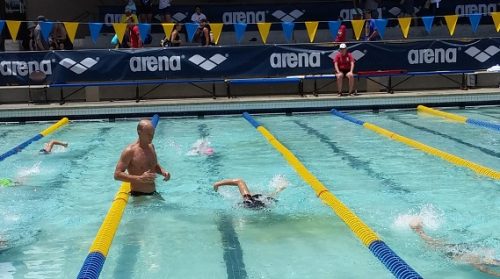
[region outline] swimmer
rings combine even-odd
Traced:
[[[254,209],[262,209],[267,207],[267,206],[276,202],[276,197],[279,192],[283,191],[287,186],[283,184],[278,186],[274,193],[269,195],[255,194],[251,194],[245,182],[241,179],[225,179],[214,183],[213,187],[216,192],[220,186],[237,186],[243,198],[243,202],[242,205],[247,208]]]
[[[471,265],[480,271],[490,275],[500,277],[500,273],[494,271],[489,268],[492,267],[500,267],[500,261],[494,258],[480,255],[478,253],[474,253],[470,246],[466,244],[447,244],[440,240],[435,239],[426,234],[423,228],[423,222],[421,218],[416,218],[411,221],[409,225],[411,229],[417,233],[428,245],[437,249],[443,252],[447,256],[453,260],[459,262],[465,263]]]
[[[51,140],[50,142],[46,143],[42,149],[39,152],[43,154],[47,154],[51,153],[52,150],[55,144],[56,145],[62,146],[66,148],[67,148],[68,144],[69,143],[62,142],[55,140]]]
[[[210,142],[206,139],[198,139],[192,146],[189,152],[188,151],[188,155],[192,156],[199,155],[204,155],[209,156],[214,154],[215,150],[211,147],[210,146]]]
[[[13,186],[15,183],[11,179],[7,178],[0,178],[0,187],[6,187]]]

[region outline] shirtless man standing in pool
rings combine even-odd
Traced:
[[[159,174],[163,176],[165,181],[170,180],[170,173],[160,166],[157,160],[156,152],[152,142],[155,130],[152,124],[149,120],[141,120],[137,126],[138,140],[125,148],[116,166],[114,177],[117,180],[131,183],[131,190],[130,194],[133,196],[144,196],[159,195],[156,191],[155,182],[156,174]]]

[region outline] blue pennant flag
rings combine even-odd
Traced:
[[[473,33],[476,33],[477,29],[481,19],[482,15],[480,14],[468,14],[469,18],[471,25],[471,26]]]
[[[375,26],[377,30],[377,31],[382,39],[384,38],[384,36],[386,28],[388,21],[387,19],[375,19]]]
[[[142,42],[144,43],[146,40],[147,35],[150,34],[151,26],[150,24],[142,23],[140,24],[138,24],[139,31]]]
[[[293,33],[294,29],[294,23],[292,22],[282,22],[282,27],[286,41],[289,42],[293,41],[292,40]]]
[[[53,28],[53,22],[41,22],[39,23],[41,28],[42,37],[48,42],[50,33],[52,32]]]
[[[432,27],[434,19],[434,16],[425,16],[421,18],[424,24],[426,32],[430,34],[431,32]]]
[[[236,33],[237,42],[240,43],[243,38],[244,35],[246,30],[247,24],[245,23],[236,23],[235,25],[234,23],[235,35]]]
[[[5,21],[4,20],[0,20],[0,36],[2,32],[5,24]]]
[[[188,37],[188,41],[191,42],[192,42],[197,29],[198,29],[199,25],[198,23],[186,23],[185,25]]]
[[[96,44],[97,38],[98,38],[103,25],[102,23],[89,23],[89,29],[92,41]]]
[[[341,23],[340,21],[330,21],[328,22],[329,30],[334,39],[337,37],[338,31],[340,27]]]

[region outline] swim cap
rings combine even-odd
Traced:
[[[0,178],[0,186],[3,187],[7,187],[12,186],[13,182],[11,179],[7,178]]]

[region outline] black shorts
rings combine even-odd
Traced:
[[[159,193],[155,191],[149,193],[137,191],[130,191],[130,195],[134,197],[145,196],[150,196],[159,195]]]
[[[343,72],[344,77],[347,77],[347,73],[349,73],[349,70],[343,70],[341,69],[339,70],[342,74]]]

